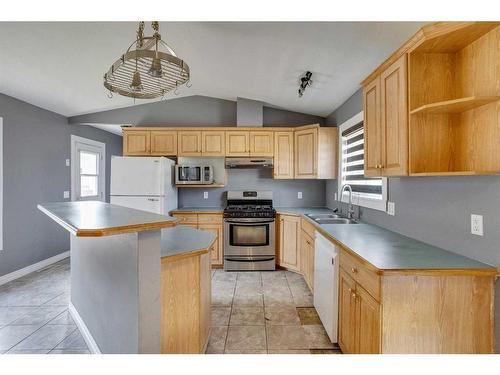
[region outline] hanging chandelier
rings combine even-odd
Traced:
[[[183,60],[178,58],[175,53],[161,38],[159,31],[159,25],[157,21],[152,22],[153,36],[144,36],[144,22],[140,21],[137,33],[137,37],[127,50],[110,68],[104,75],[104,85],[111,93],[115,93],[132,98],[149,99],[160,97],[188,82],[190,78],[190,72],[189,67]],[[167,52],[162,52],[159,48],[163,48]]]

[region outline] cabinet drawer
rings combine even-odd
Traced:
[[[197,216],[197,214],[189,213],[175,213],[171,216],[173,216],[179,219],[179,223],[177,224],[192,224],[197,225],[198,221]]]
[[[222,222],[222,215],[220,214],[198,214],[198,223],[201,224],[205,223],[216,224],[221,224]]]
[[[380,300],[380,276],[373,270],[364,265],[361,260],[350,254],[346,250],[341,249],[340,254],[340,267],[342,268],[371,295],[378,301]]]
[[[303,219],[301,221],[301,226],[302,230],[308,234],[314,241],[315,238],[315,229],[314,225],[308,222],[307,220]]]

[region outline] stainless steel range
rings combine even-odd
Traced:
[[[227,206],[224,210],[224,270],[228,271],[257,270],[275,270],[275,222],[276,212],[273,207],[272,198],[272,191],[227,191]]]

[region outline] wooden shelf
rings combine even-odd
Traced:
[[[411,171],[410,176],[421,177],[442,176],[461,176],[474,175],[479,174],[473,171],[443,171],[439,172],[417,172],[419,173],[412,172]]]
[[[226,185],[222,183],[215,183],[213,184],[180,184],[176,185],[176,187],[181,188],[218,188],[223,187]]]
[[[418,114],[422,113],[431,114],[447,114],[460,113],[500,100],[500,96],[472,96],[468,97],[450,100],[433,103],[424,105],[415,109],[410,112],[410,114]]]

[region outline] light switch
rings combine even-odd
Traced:
[[[70,197],[70,192],[68,191],[64,191],[63,194],[63,198],[65,199],[69,199]]]
[[[297,195],[297,197],[298,199],[302,199],[302,192],[298,192]]]
[[[387,213],[392,216],[396,215],[395,214],[395,203],[393,202],[388,201],[387,204]]]
[[[471,214],[471,233],[476,235],[483,236],[484,232],[483,231],[483,215]]]
[[[338,193],[334,193],[334,200],[337,201],[338,199]]]
[[[70,166],[70,159],[66,159],[65,162],[66,166]]]
[[[208,199],[208,193],[206,190],[203,194],[203,199]]]

